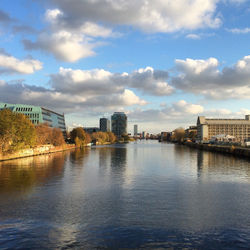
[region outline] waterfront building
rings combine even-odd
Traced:
[[[190,140],[194,140],[197,134],[197,126],[189,126],[189,128],[185,129],[185,139]]]
[[[109,132],[110,130],[110,120],[106,118],[100,118],[100,131],[105,132]]]
[[[134,136],[137,137],[138,131],[138,125],[134,125]]]
[[[37,125],[43,123],[48,123],[49,126],[53,128],[60,128],[65,136],[66,136],[66,130],[65,119],[64,114],[60,114],[51,110],[38,106],[29,105],[23,104],[16,104],[0,103],[0,110],[3,109],[9,109],[13,112],[21,113],[23,114],[30,119],[33,124]]]
[[[167,141],[168,132],[161,132],[161,135],[159,139],[161,140],[159,141]]]
[[[209,140],[213,137],[215,137],[219,135],[229,135],[234,137],[237,141],[241,141],[248,140],[250,139],[250,115],[246,115],[244,119],[209,119],[203,116],[199,116],[197,120],[197,139],[200,141],[204,141]]]
[[[118,137],[120,137],[124,134],[127,134],[127,117],[125,113],[123,112],[114,112],[114,113],[111,117],[112,132]]]
[[[91,134],[95,132],[100,132],[100,129],[97,127],[85,127],[83,128],[86,133]]]

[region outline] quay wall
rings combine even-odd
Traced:
[[[63,151],[73,149],[74,149],[77,147],[73,144],[64,144],[66,145],[58,146],[48,145],[44,145],[32,148],[24,149],[18,151],[10,154],[1,154],[0,152],[0,161],[4,161],[14,159],[27,157],[45,154],[48,154]]]
[[[250,148],[239,147],[235,146],[215,145],[207,144],[205,144],[187,143],[184,144],[190,147],[213,152],[216,152],[229,154],[237,156],[247,157],[250,158]]]

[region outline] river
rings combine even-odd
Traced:
[[[232,156],[209,152],[201,151],[183,146],[151,141],[143,141],[126,144],[103,146],[72,151],[19,159],[0,163],[0,249],[117,249],[121,248],[132,249],[160,249],[164,248],[181,249],[229,249],[250,248],[250,161]]]

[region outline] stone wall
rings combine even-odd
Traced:
[[[186,143],[187,146],[203,150],[207,150],[207,151],[224,153],[231,154],[237,156],[241,156],[250,158],[250,148],[237,147],[233,146],[226,146],[206,144],[200,144],[190,143]]]
[[[58,147],[51,145],[44,145],[37,147],[26,149],[21,150],[11,154],[0,154],[0,161],[8,160],[26,157],[44,154],[47,154],[62,151],[76,148],[74,144],[67,144],[62,146],[56,146]]]

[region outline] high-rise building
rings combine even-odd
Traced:
[[[146,132],[144,130],[141,135],[142,139],[145,139],[146,137]]]
[[[209,119],[203,116],[199,116],[197,120],[197,139],[202,141],[203,140],[209,140],[213,137],[220,135],[229,135],[235,137],[235,139],[239,141],[248,140],[250,139],[250,115],[246,115],[244,119]]]
[[[114,113],[111,117],[112,131],[117,137],[121,137],[123,134],[127,134],[127,117],[125,113],[123,112],[114,112]]]
[[[134,136],[137,136],[138,132],[138,125],[134,125]]]
[[[100,131],[105,132],[109,132],[110,130],[110,120],[106,118],[100,118]]]
[[[32,123],[36,125],[42,123],[48,123],[49,126],[55,128],[60,128],[65,136],[66,136],[66,130],[64,114],[60,114],[56,112],[49,110],[39,106],[35,106],[23,104],[16,104],[0,103],[0,110],[3,109],[9,109],[14,112],[21,113],[23,114],[30,119]]]

